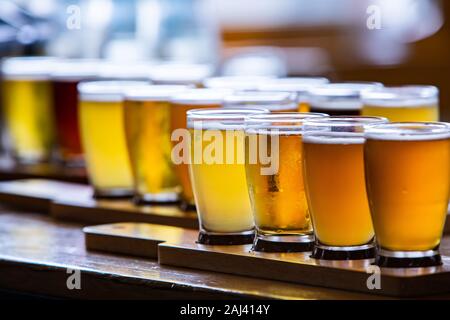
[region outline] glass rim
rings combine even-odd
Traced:
[[[1,60],[1,75],[6,80],[49,80],[51,74],[55,69],[57,63],[62,60],[58,58],[49,56],[20,56],[16,57],[6,57]]]
[[[289,123],[301,120],[309,119],[314,118],[329,117],[329,115],[324,113],[306,112],[270,112],[272,113],[257,114],[253,115],[249,115],[245,117],[245,122],[250,124],[265,123],[270,122],[285,123]]]
[[[287,77],[283,78],[276,78],[270,81],[263,83],[258,86],[258,90],[265,91],[287,91],[301,93],[306,93],[309,89],[329,83],[329,79],[324,77]]]
[[[439,90],[436,86],[428,85],[404,85],[402,86],[389,86],[378,88],[372,90],[362,91],[361,96],[363,104],[370,105],[377,105],[389,107],[390,106],[411,106],[420,105],[426,103],[437,103],[438,101]]]
[[[203,80],[211,74],[213,73],[213,66],[209,64],[205,64],[193,63],[192,64],[186,63],[164,63],[155,66],[150,70],[149,74],[149,78],[154,82],[160,84],[197,84],[202,83]]]
[[[200,88],[199,88],[194,88],[178,93],[171,98],[171,103],[175,104],[196,105],[218,104],[222,104],[226,95],[232,93],[232,91],[227,89]]]
[[[370,116],[330,116],[328,117],[321,117],[306,119],[305,124],[311,127],[352,127],[364,125],[365,126],[376,123],[388,123],[389,121],[386,117]]]
[[[188,85],[159,85],[149,84],[145,86],[132,87],[124,89],[124,96],[125,100],[136,101],[169,101],[173,96],[190,88]]]
[[[423,140],[446,139],[450,138],[450,123],[444,122],[391,122],[387,123],[373,124],[366,127],[365,132],[366,138],[376,140],[400,140],[404,141],[413,140]]]
[[[50,75],[51,80],[60,81],[79,81],[85,79],[94,79],[99,77],[99,71],[101,60],[93,59],[64,59],[64,60],[56,62],[55,70],[52,71]]]
[[[80,101],[119,102],[124,100],[124,93],[127,88],[135,87],[134,88],[150,85],[148,81],[138,81],[124,80],[120,81],[114,80],[109,81],[103,80],[98,81],[82,81],[77,85],[78,95]]]
[[[236,90],[257,90],[259,84],[264,83],[271,80],[276,79],[276,77],[270,76],[217,76],[215,77],[209,77],[204,79],[202,83],[204,87],[213,89],[226,88]]]
[[[379,82],[367,82],[361,81],[359,82],[333,82],[325,84],[321,86],[314,87],[308,90],[308,95],[312,98],[316,97],[327,98],[360,98],[361,94],[364,90],[371,90],[377,88],[381,88],[385,86]]]
[[[246,115],[255,114],[269,113],[269,110],[261,108],[204,108],[200,109],[192,109],[187,111],[187,115],[188,119],[195,120],[218,120],[222,119],[237,120],[242,119],[243,122]]]
[[[296,101],[297,96],[295,92],[287,91],[267,91],[251,90],[246,91],[236,91],[226,96],[225,95],[224,103],[229,105],[252,104],[258,104],[262,105],[267,104],[276,104],[283,103],[288,104]]]

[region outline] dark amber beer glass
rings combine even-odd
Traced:
[[[3,110],[8,139],[8,150],[19,163],[32,163],[51,160],[53,154],[55,141],[55,133],[52,100],[52,89],[50,81],[50,75],[54,69],[56,62],[54,58],[36,57],[19,57],[5,59],[2,64],[2,86]]]
[[[410,123],[392,123],[374,126],[367,128],[366,135],[367,140],[364,151],[366,171],[367,190],[378,247],[377,264],[389,267],[414,267],[438,265],[442,262],[438,250],[447,213],[450,183],[450,127],[449,123],[429,122],[412,122]]]
[[[223,100],[225,95],[231,93],[231,91],[224,89],[191,89],[173,96],[171,100],[170,115],[170,132],[173,133],[178,129],[187,129],[187,111],[192,109],[209,108],[218,108],[222,106]],[[187,163],[174,163],[173,167],[182,189],[181,191],[182,209],[195,209],[195,203],[189,176],[189,169]],[[186,141],[180,141],[175,138],[171,141],[174,147],[173,151],[175,152],[179,149],[175,147],[181,143],[184,145],[183,151],[187,149]]]
[[[328,78],[320,77],[290,77],[288,78],[276,78],[260,85],[258,89],[262,91],[276,91],[295,92],[297,93],[298,111],[301,112],[308,112],[310,108],[308,100],[308,91],[314,88],[325,84],[329,82]]]
[[[294,92],[272,91],[237,91],[226,96],[224,100],[224,108],[244,108],[248,107],[265,108],[272,112],[294,112],[298,110],[297,98],[297,94]]]
[[[246,173],[248,189],[257,234],[254,245],[254,251],[279,252],[311,251],[313,243],[312,225],[307,203],[303,179],[302,165],[303,157],[302,145],[303,123],[306,119],[328,116],[324,114],[302,113],[274,113],[248,116],[245,121],[246,141]]]
[[[190,175],[200,224],[199,243],[208,244],[239,244],[252,243],[254,239],[254,225],[246,181],[245,164],[245,143],[244,120],[246,115],[258,113],[267,113],[267,110],[250,108],[240,109],[233,108],[221,109],[195,109],[187,112],[191,140],[190,149]]]
[[[326,84],[320,87],[316,87],[309,90],[307,94],[311,112],[317,112],[326,113],[335,116],[345,116],[349,115],[351,116],[360,115],[362,107],[361,94],[364,90],[370,90],[384,86],[380,83],[364,82],[343,82],[341,83],[332,83]]]
[[[391,121],[399,121],[403,122],[418,121],[439,121],[439,105],[438,98],[439,92],[437,88],[433,86],[418,86],[406,85],[408,86],[388,87],[384,87],[362,92],[362,101],[363,105],[362,114],[369,116],[382,116],[387,118]]]
[[[125,102],[124,115],[125,131],[129,156],[133,174],[135,198],[137,203],[173,202],[178,201],[180,188],[172,166],[171,157],[170,103],[171,97],[187,88],[186,86],[176,85],[151,85],[135,89],[131,88],[125,91]]]
[[[370,117],[335,117],[305,120],[305,132],[303,136],[304,174],[307,199],[309,208],[312,218],[316,240],[316,245],[313,252],[314,258],[329,259],[353,259],[370,258],[374,256],[374,234],[366,192],[365,182],[363,152],[364,142],[364,129],[366,125],[387,122],[386,118]]]

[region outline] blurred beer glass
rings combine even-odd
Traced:
[[[386,267],[417,267],[439,265],[441,261],[438,250],[447,214],[450,186],[450,127],[449,123],[429,122],[420,122],[402,123],[398,122],[371,126],[366,129],[366,143],[364,151],[368,197],[378,246],[377,264]]]
[[[224,100],[224,108],[245,108],[250,107],[265,108],[272,112],[294,112],[298,110],[297,98],[297,94],[294,92],[272,91],[238,91],[226,96]]]
[[[199,64],[177,63],[167,63],[165,64],[161,64],[153,67],[150,73],[150,77],[151,81],[155,84],[187,85],[191,85],[193,86],[200,87],[204,79],[208,77],[212,74],[214,70],[212,65],[206,64]]]
[[[364,127],[370,124],[387,122],[386,118],[374,117],[343,117],[336,116],[327,118],[309,119],[305,121],[305,132],[303,136],[304,175],[307,199],[313,223],[316,242],[313,252],[313,257],[320,259],[331,259],[341,260],[370,258],[374,257],[374,234],[366,192],[363,151],[364,143]]]
[[[50,81],[50,75],[54,69],[57,59],[45,57],[16,57],[5,59],[2,64],[2,73],[3,81],[2,85],[3,109],[6,129],[8,136],[8,150],[17,161],[24,164],[48,161],[52,158],[55,140],[52,93],[52,87]]]
[[[391,121],[398,121],[402,122],[415,121],[439,121],[439,104],[438,100],[439,91],[436,87],[432,86],[406,85],[407,86],[389,87],[384,87],[362,92],[362,101],[363,105],[362,114],[370,116],[382,116],[387,118]]]
[[[125,91],[124,124],[128,150],[133,175],[135,199],[136,203],[149,203],[174,202],[179,200],[179,186],[172,166],[171,157],[170,100],[173,95],[186,90],[187,86],[175,85],[150,85],[146,87],[130,88]]]
[[[190,169],[190,174],[200,225],[198,243],[224,245],[252,243],[254,239],[254,225],[246,181],[245,166],[245,144],[244,119],[246,115],[258,113],[267,113],[267,110],[251,108],[240,109],[234,108],[222,109],[196,109],[187,111],[188,126],[191,138],[190,150],[191,154]]]
[[[224,89],[192,89],[174,95],[171,100],[170,115],[170,132],[173,133],[178,129],[187,129],[187,111],[192,109],[209,108],[218,108],[222,106],[224,97],[227,94],[231,93],[231,91]],[[178,164],[174,164],[175,173],[178,178],[182,189],[181,192],[182,208],[186,210],[195,210],[195,203],[189,176],[189,168],[187,163],[180,163]],[[183,150],[187,150],[188,145],[186,140],[180,141],[176,139],[172,141],[174,147],[179,144],[183,144],[184,146]]]
[[[260,85],[258,89],[262,91],[278,91],[293,92],[297,93],[298,111],[301,112],[308,112],[310,109],[308,98],[308,91],[314,88],[325,84],[329,82],[328,78],[320,77],[290,77],[288,78],[276,78]]]
[[[303,123],[306,119],[323,117],[328,115],[309,113],[276,113],[252,115],[245,118],[246,144],[246,171],[248,190],[257,234],[254,245],[254,251],[279,252],[311,251],[314,240],[311,221],[307,203],[303,179],[302,165],[303,157],[302,145]],[[270,155],[271,159],[270,164],[266,159],[266,155]],[[261,152],[266,154],[261,157]]]
[[[208,78],[203,81],[203,86],[207,88],[218,89],[228,89],[237,91],[254,90],[258,90],[261,85],[274,79],[273,77],[265,76],[220,76],[218,77],[214,77]]]
[[[147,85],[147,82],[133,81],[94,81],[92,82],[82,82],[78,84],[79,100],[79,115],[81,138],[89,179],[94,189],[94,197],[127,197],[132,195],[132,175],[126,143],[126,139],[124,127],[124,89]]]
[[[352,116],[361,114],[362,105],[361,98],[361,92],[364,90],[370,90],[384,86],[380,83],[372,82],[343,82],[341,83],[330,83],[319,87],[311,88],[307,93],[311,112],[327,113],[333,116],[339,116],[348,115]]]

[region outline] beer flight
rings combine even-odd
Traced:
[[[334,260],[373,259],[378,265],[386,267],[415,267],[434,266],[442,263],[438,250],[447,212],[450,184],[450,124],[439,121],[438,88],[422,85],[389,87],[377,82],[330,83],[326,78],[276,78],[251,76],[213,77],[210,67],[197,65],[128,66],[127,72],[105,76],[98,72],[100,63],[78,60],[70,61],[47,58],[9,58],[2,63],[2,76],[4,120],[9,139],[9,152],[21,165],[56,159],[70,166],[85,164],[95,198],[132,198],[137,205],[176,204],[185,210],[197,210],[200,228],[198,242],[207,245],[228,245],[253,244],[253,250],[265,252],[311,252],[313,258]]]

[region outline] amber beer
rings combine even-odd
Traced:
[[[178,129],[187,129],[187,111],[192,109],[209,108],[218,108],[222,106],[224,96],[229,93],[231,93],[231,91],[224,89],[193,89],[174,95],[171,100],[170,113],[170,132],[173,133]],[[188,209],[195,209],[195,203],[189,176],[189,169],[187,163],[174,163],[173,168],[181,186],[181,195],[183,208]],[[185,146],[182,150],[187,150],[186,145],[186,141],[179,141],[175,135],[172,140],[173,152],[176,152],[175,146],[181,143]],[[175,153],[172,157],[177,156]]]
[[[306,131],[303,137],[304,173],[307,198],[316,237],[316,245],[313,254],[316,258],[333,259],[367,258],[373,255],[373,242],[374,234],[366,192],[365,183],[363,151],[364,145],[364,127],[369,124],[387,122],[383,117],[334,117],[306,120],[305,125]]]
[[[391,121],[399,121],[403,122],[414,121],[439,121],[439,105],[438,98],[439,92],[437,88],[433,86],[418,86],[409,85],[405,86],[380,88],[362,93],[362,99],[363,105],[362,114],[370,116],[382,116],[387,118]]]
[[[187,89],[184,85],[151,85],[135,89],[128,89],[125,93],[124,123],[128,150],[133,176],[135,197],[136,203],[155,202],[173,202],[178,200],[180,188],[172,166],[171,157],[170,103],[172,96]]]
[[[254,236],[254,226],[250,202],[247,189],[245,169],[245,146],[244,117],[249,114],[269,112],[266,110],[249,108],[243,109],[228,108],[230,109],[197,109],[188,111],[188,126],[191,132],[191,141],[190,150],[191,154],[190,169],[191,180],[200,224],[199,242],[205,244],[237,244],[252,243]],[[214,153],[218,158],[213,157]]]
[[[244,108],[248,107],[265,108],[272,112],[294,112],[298,110],[297,95],[295,92],[275,91],[237,91],[226,96],[224,100],[224,108]]]
[[[298,111],[301,112],[306,112],[310,111],[310,108],[308,94],[308,90],[318,87],[325,84],[329,82],[328,78],[320,77],[290,77],[288,78],[276,78],[261,84],[258,88],[258,90],[263,91],[276,91],[293,92],[297,93]]]
[[[123,95],[125,89],[135,87],[147,85],[147,82],[131,81],[92,81],[78,84],[80,128],[82,143],[89,179],[94,189],[94,197],[120,197],[132,195],[132,175],[126,143],[126,137],[124,127],[124,108]]]
[[[361,92],[375,89],[384,86],[380,83],[373,82],[344,82],[340,83],[331,83],[309,89],[307,94],[311,112],[327,113],[333,116],[356,116],[361,114],[362,105],[361,98]]]
[[[302,113],[270,113],[272,114],[254,115],[246,117],[246,168],[247,182],[257,234],[254,250],[259,251],[285,252],[302,251],[311,251],[313,239],[312,225],[307,203],[303,179],[302,165],[303,159],[302,133],[304,120],[327,116],[323,114]],[[272,160],[269,167],[266,158],[260,156],[260,152],[271,156]]]
[[[19,163],[32,163],[51,160],[55,141],[54,119],[52,109],[52,89],[50,81],[50,76],[56,63],[56,59],[41,57],[20,57],[5,59],[2,64],[2,86],[3,110],[8,139],[8,150]]]
[[[401,266],[406,267],[436,265],[441,263],[438,249],[446,218],[450,187],[450,127],[448,123],[428,122],[415,122],[411,123],[392,123],[368,127],[366,134],[367,140],[364,153],[365,157],[367,184],[367,189],[379,252],[377,263],[383,266]]]

